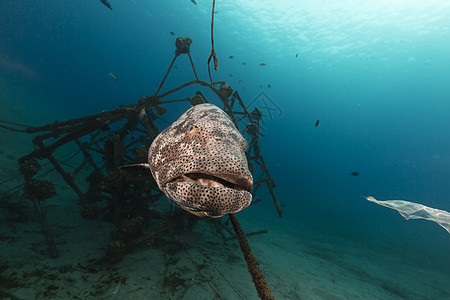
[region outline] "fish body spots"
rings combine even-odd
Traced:
[[[157,136],[150,147],[148,157],[148,163],[156,182],[164,194],[178,204],[184,209],[198,216],[219,217],[226,214],[238,212],[250,204],[252,197],[250,193],[253,185],[253,179],[249,170],[245,154],[247,142],[236,128],[226,113],[214,105],[205,103],[194,106],[186,112],[176,121]]]

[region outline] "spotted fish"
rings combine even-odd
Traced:
[[[247,142],[236,128],[226,113],[213,104],[199,104],[190,108],[176,121],[157,136],[149,148],[147,165],[160,189],[167,196],[188,212],[201,217],[220,217],[226,214],[235,213],[250,205],[252,198],[251,191],[253,184],[253,179],[249,170],[245,153]]]

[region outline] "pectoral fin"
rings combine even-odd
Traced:
[[[126,171],[133,175],[151,175],[151,173],[150,168],[148,163],[138,163],[140,164],[136,164],[120,166],[119,169]]]

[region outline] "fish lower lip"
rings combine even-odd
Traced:
[[[172,180],[171,182],[189,182],[204,186],[218,187],[222,187],[229,188],[237,190],[246,190],[250,193],[250,190],[244,186],[238,184],[213,175],[202,173],[186,173]]]

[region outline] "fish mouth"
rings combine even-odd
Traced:
[[[200,173],[197,172],[193,173],[186,173],[179,176],[169,181],[171,183],[175,183],[184,182],[191,183],[207,187],[211,187],[228,188],[241,191],[246,191],[250,193],[252,188],[252,183],[246,178],[241,176],[235,175],[229,175],[223,174],[219,176],[206,173]]]
[[[253,184],[252,177],[248,178],[234,174],[232,175],[213,175],[206,173],[200,173],[185,173],[176,177],[164,185],[163,191],[167,197],[171,199],[175,202],[182,208],[197,216],[217,218],[230,213],[236,213],[244,208],[249,206],[252,200],[252,196],[250,192]]]

